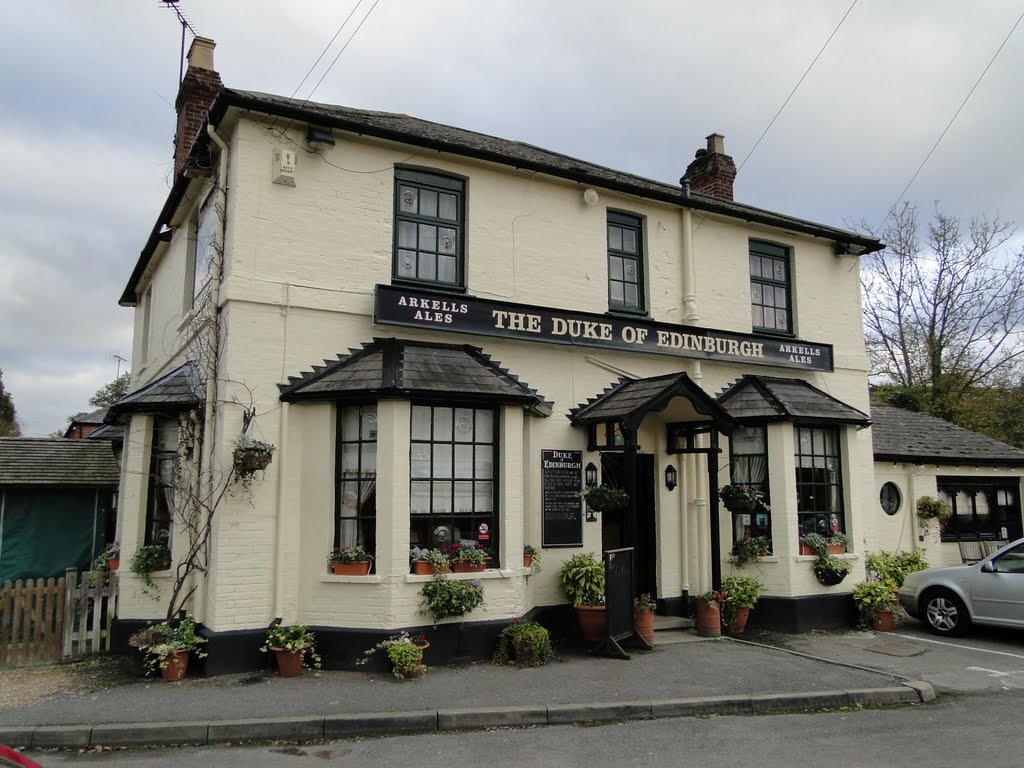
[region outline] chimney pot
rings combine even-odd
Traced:
[[[707,143],[707,152],[714,154],[725,155],[724,144],[724,135],[713,133],[706,137]]]
[[[192,42],[187,57],[189,67],[214,72],[214,61],[213,54],[216,44],[214,40],[202,37],[195,37]]]

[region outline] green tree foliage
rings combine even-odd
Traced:
[[[862,259],[862,285],[866,339],[873,381],[883,386],[885,401],[927,413],[987,433],[998,421],[998,408],[1021,398],[1014,392],[1021,377],[1024,343],[1024,249],[1009,253],[1005,247],[1014,233],[1012,225],[997,219],[976,218],[963,228],[960,221],[937,210],[923,232],[915,206],[904,204],[881,234],[887,249]]]
[[[111,406],[125,395],[127,394],[130,384],[130,371],[124,373],[111,382],[100,388],[87,402],[95,408],[102,408]]]
[[[0,370],[0,437],[9,436],[21,436],[21,429],[17,417],[16,410],[12,399],[10,395],[5,389],[2,378],[2,370]]]

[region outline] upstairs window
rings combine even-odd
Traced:
[[[609,309],[613,311],[622,311],[636,313],[644,312],[642,226],[639,218],[623,214],[609,212],[607,223],[608,245],[608,267]]]
[[[458,179],[405,169],[395,169],[395,233],[393,279],[400,281],[409,281],[446,287],[464,288],[464,182]]]
[[[749,250],[751,307],[752,311],[752,326],[755,331],[766,331],[774,333],[792,333],[790,261],[788,249],[777,245],[758,241],[750,241]]]

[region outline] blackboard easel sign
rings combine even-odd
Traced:
[[[597,654],[625,659],[631,658],[622,647],[637,647],[652,651],[652,646],[635,630],[633,612],[633,580],[635,553],[634,547],[605,551],[603,555],[606,585],[605,589],[607,624],[607,635],[593,651]]]
[[[583,546],[582,501],[579,494],[582,489],[582,451],[542,450],[541,484],[542,500],[542,546],[546,548],[557,547],[579,547]]]

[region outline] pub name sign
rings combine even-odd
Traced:
[[[461,296],[450,296],[386,285],[377,285],[375,290],[374,323],[558,344],[785,367],[831,372],[833,365],[831,345],[657,322],[647,320],[539,307]]]

